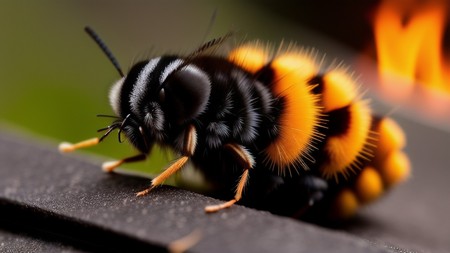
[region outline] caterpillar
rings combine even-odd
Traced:
[[[390,188],[406,179],[410,169],[409,159],[403,151],[406,141],[403,131],[391,118],[373,115],[367,101],[358,93],[358,85],[345,69],[337,67],[324,70],[312,55],[293,47],[279,50],[275,53],[259,43],[242,44],[223,56],[213,52],[228,36],[209,41],[187,56],[173,55],[164,55],[138,62],[125,75],[110,51],[94,31],[87,26],[86,31],[97,43],[118,71],[121,77],[111,88],[109,96],[111,107],[115,114],[112,124],[99,131],[105,131],[104,135],[74,144],[64,142],[59,145],[60,152],[68,152],[98,144],[117,129],[120,140],[122,134],[138,151],[137,155],[103,164],[103,170],[110,172],[124,163],[145,160],[155,145],[173,150],[179,157],[160,174],[151,181],[150,187],[139,192],[137,196],[145,195],[184,167],[190,161],[214,187],[213,194],[226,201],[205,207],[205,212],[215,212],[233,206],[236,202],[275,213],[299,217],[322,216],[339,219],[351,217],[359,207],[377,199]]]

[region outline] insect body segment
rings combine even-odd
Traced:
[[[373,116],[366,100],[361,100],[357,92],[357,86],[348,73],[341,69],[329,69],[322,73],[309,55],[290,51],[276,56],[270,61],[265,50],[250,46],[244,46],[233,51],[230,55],[230,60],[253,73],[272,89],[272,93],[283,99],[292,97],[297,100],[287,102],[288,105],[296,108],[292,110],[300,117],[292,117],[288,107],[283,108],[281,115],[290,116],[286,123],[280,119],[280,128],[302,129],[301,134],[308,144],[306,150],[293,133],[280,131],[280,135],[266,149],[269,159],[287,162],[280,168],[288,169],[294,159],[289,159],[289,154],[302,151],[302,155],[292,156],[299,160],[301,156],[308,158],[307,163],[303,163],[303,169],[311,169],[297,173],[315,175],[328,181],[329,186],[320,206],[328,211],[329,215],[334,218],[342,218],[352,216],[359,206],[374,201],[392,186],[404,180],[409,174],[409,160],[401,150],[405,144],[405,137],[400,127],[392,119]],[[300,86],[307,92],[302,96],[292,91]],[[290,147],[283,150],[278,143],[284,144]],[[275,212],[285,212],[280,206]],[[288,199],[285,206],[290,204]],[[276,152],[283,153],[278,156]],[[308,106],[313,109],[308,111]]]
[[[376,137],[371,148],[373,156],[370,160],[363,163],[360,169],[350,181],[343,184],[340,191],[336,191],[335,198],[331,203],[330,208],[335,210],[333,216],[339,218],[352,216],[360,206],[373,202],[394,186],[406,180],[410,173],[410,166],[408,157],[402,150],[405,144],[405,136],[401,129],[392,119],[373,116],[372,131]]]
[[[276,98],[284,101],[284,107],[278,123],[279,124],[280,132],[278,136],[265,150],[269,164],[276,168],[283,174],[288,170],[293,168],[303,170],[308,168],[304,160],[306,159],[313,160],[311,153],[314,148],[313,141],[321,138],[317,129],[322,119],[320,115],[320,109],[318,103],[318,96],[312,95],[312,86],[306,84],[315,70],[310,63],[295,55],[287,54],[276,58],[262,70],[272,72],[272,80],[267,79],[263,81],[272,88],[271,89]]]
[[[359,157],[368,152],[364,147],[369,136],[371,121],[371,114],[365,102],[359,100],[356,96],[356,88],[352,81],[341,70],[333,70],[323,74],[319,74],[319,68],[311,58],[304,54],[296,52],[288,52],[277,56],[269,62],[258,65],[263,66],[258,70],[251,70],[263,77],[263,82],[267,84],[278,99],[283,99],[285,103],[279,122],[280,134],[266,149],[269,160],[274,164],[279,166],[279,170],[287,169],[291,166],[308,168],[307,163],[303,161],[302,157],[307,159],[315,170],[319,170],[322,176],[326,178],[336,178],[340,175],[345,175],[356,169]],[[253,60],[253,65],[257,65],[255,59],[266,59],[259,56],[265,53],[261,48],[259,52],[254,49],[249,52],[244,50],[242,58],[248,57]],[[237,58],[236,53],[232,53],[232,60]],[[315,156],[310,155],[314,150],[318,151]],[[335,98],[333,94],[340,97]]]
[[[350,216],[361,205],[376,199],[389,188],[407,177],[409,169],[408,159],[401,150],[405,141],[401,129],[390,119],[373,117],[366,101],[359,99],[356,85],[345,71],[334,68],[321,73],[321,67],[310,55],[290,49],[273,56],[257,44],[247,44],[232,50],[227,57],[204,54],[198,51],[187,57],[166,55],[137,63],[111,87],[109,98],[111,105],[117,117],[102,137],[74,144],[63,143],[60,147],[61,151],[69,151],[98,144],[115,129],[124,134],[129,141],[141,153],[135,156],[103,164],[104,171],[110,171],[126,162],[144,160],[154,145],[172,148],[180,157],[162,173],[153,179],[150,187],[138,193],[139,197],[145,195],[183,167],[190,160],[215,187],[217,195],[230,201],[206,207],[205,211],[214,212],[231,206],[239,201],[246,205],[290,215],[298,214],[300,210],[316,210],[339,217]],[[205,50],[216,43],[206,43],[200,50]],[[110,60],[115,59],[102,43]]]

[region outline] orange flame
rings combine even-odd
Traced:
[[[374,28],[378,65],[382,88],[396,98],[405,98],[411,94],[417,84],[422,84],[425,89],[434,93],[444,94],[450,99],[450,65],[448,59],[444,59],[444,55],[442,46],[448,6],[447,1],[393,0],[385,0],[380,5],[375,15]]]

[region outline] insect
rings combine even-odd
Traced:
[[[87,27],[86,31],[97,43],[118,71],[121,77],[112,87],[109,95],[110,103],[115,114],[112,124],[101,130],[106,132],[101,136],[74,144],[62,143],[58,148],[63,152],[68,152],[81,148],[97,145],[115,130],[124,135],[140,154],[116,161],[103,163],[103,169],[109,173],[124,163],[144,160],[154,145],[170,148],[180,156],[159,175],[152,180],[150,187],[139,192],[137,196],[145,195],[184,167],[187,162],[192,162],[215,187],[213,193],[226,201],[205,207],[205,212],[215,212],[232,206],[238,201],[246,205],[285,215],[303,216],[323,214],[328,217],[343,218],[353,215],[360,206],[378,198],[388,189],[407,178],[409,171],[409,159],[402,150],[405,145],[405,138],[402,130],[392,119],[373,115],[367,103],[358,93],[358,87],[346,70],[338,67],[323,70],[312,55],[292,47],[273,52],[257,43],[241,45],[230,51],[226,57],[211,52],[225,41],[227,36],[207,42],[188,56],[165,55],[138,62],[125,75],[110,51],[94,31]]]

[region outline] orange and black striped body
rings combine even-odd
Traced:
[[[213,195],[232,199],[224,204],[206,207],[205,211],[214,212],[231,206],[238,201],[246,205],[280,214],[303,217],[317,217],[344,218],[353,215],[360,205],[368,203],[378,198],[389,188],[405,179],[409,173],[409,162],[402,150],[405,144],[405,138],[401,129],[391,119],[373,116],[367,102],[360,97],[357,91],[358,87],[347,72],[339,68],[330,68],[323,70],[311,55],[291,48],[272,55],[264,48],[257,45],[243,45],[231,51],[227,57],[207,54],[207,50],[221,43],[220,39],[209,42],[187,57],[167,55],[139,62],[125,75],[108,49],[93,31],[87,27],[88,32],[102,49],[122,76],[112,87],[110,93],[110,103],[116,115],[113,124],[99,131],[106,131],[102,138],[94,138],[74,144],[62,143],[59,150],[66,152],[98,144],[114,130],[119,128],[119,141],[122,133],[140,153],[139,155],[103,164],[104,171],[111,171],[125,162],[144,160],[154,145],[168,147],[181,156],[162,173],[152,180],[152,185],[137,196],[144,195],[182,168],[187,161],[192,161],[214,188]]]
[[[132,144],[143,153],[147,153],[154,144],[172,148],[176,153],[183,154],[186,141],[184,137],[190,126],[196,129],[196,147],[190,159],[215,188],[213,194],[225,199],[233,196],[237,182],[242,174],[242,164],[228,148],[230,144],[241,146],[254,161],[241,202],[246,205],[286,215],[308,215],[308,210],[313,210],[313,215],[328,215],[338,218],[351,216],[361,204],[367,203],[379,197],[387,187],[403,179],[407,174],[408,168],[407,159],[401,153],[403,141],[402,133],[391,120],[373,117],[367,102],[359,97],[357,86],[349,75],[341,69],[330,69],[323,71],[308,54],[292,50],[270,57],[266,51],[256,46],[242,46],[232,51],[227,58],[219,56],[199,54],[193,57],[163,56],[136,64],[125,78],[113,88],[111,94],[113,107],[124,124],[123,131]],[[388,150],[394,152],[394,160],[403,159],[403,163],[396,161],[389,162]],[[383,140],[390,137],[391,142]]]
[[[390,187],[404,180],[409,174],[408,159],[401,149],[405,146],[405,138],[402,131],[392,119],[373,116],[367,102],[359,97],[356,85],[349,74],[340,68],[322,71],[312,58],[301,52],[290,50],[271,57],[263,48],[255,46],[241,46],[230,53],[229,60],[238,67],[248,72],[258,85],[261,84],[269,90],[272,103],[268,107],[272,110],[267,114],[260,114],[257,130],[259,135],[249,144],[245,145],[255,157],[256,165],[250,172],[250,179],[242,202],[247,205],[286,215],[339,218],[351,217],[359,207],[378,198]],[[224,152],[214,154],[208,149],[197,164],[205,174],[231,196],[234,185],[240,172],[238,164],[229,164],[234,160]]]

